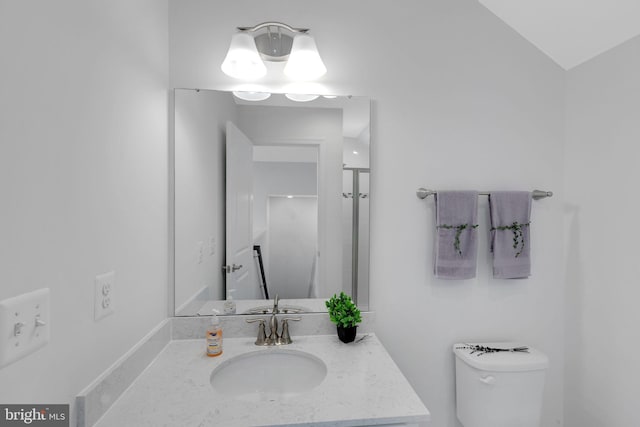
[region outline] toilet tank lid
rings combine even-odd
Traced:
[[[525,344],[518,342],[497,342],[483,343],[474,342],[470,343],[461,343],[453,345],[453,350],[456,356],[470,366],[483,371],[508,372],[515,372],[541,370],[547,369],[548,363],[548,357],[543,353]],[[530,347],[528,352],[499,352],[479,354],[478,352],[472,353],[473,350],[465,348],[468,344],[479,345],[487,347],[507,349],[524,346]]]

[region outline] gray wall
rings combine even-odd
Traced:
[[[304,275],[300,272],[310,270],[312,261],[312,257],[302,261],[301,265],[289,258],[288,262],[274,264],[273,250],[277,248],[272,238],[269,228],[269,217],[274,213],[269,210],[270,196],[279,195],[317,195],[318,181],[317,163],[261,161],[254,161],[253,200],[253,221],[254,243],[261,245],[270,298],[278,294],[280,298],[307,298],[310,273],[302,280],[298,280]],[[318,227],[317,209],[318,204],[315,198],[315,210],[311,230],[302,230],[306,233],[310,233],[313,238],[302,242],[306,248],[312,248],[312,253],[317,253]],[[273,282],[276,276],[285,275],[287,271],[291,272],[293,267],[297,267],[297,285],[292,285],[285,294],[283,286]],[[288,250],[293,242],[287,242],[279,241],[286,247],[279,251],[282,258],[292,252]],[[256,267],[256,278],[261,277]],[[274,267],[279,268],[274,277]],[[280,213],[284,211],[281,204]]]
[[[371,272],[371,308],[377,312],[377,334],[432,413],[434,427],[456,427],[454,407],[454,364],[451,345],[464,340],[520,339],[548,354],[551,360],[544,397],[543,426],[561,425],[563,414],[564,328],[563,195],[564,71],[475,0],[445,0],[389,2],[363,0],[308,2],[285,0],[273,3],[245,0],[227,3],[187,0],[170,2],[171,85],[178,87],[232,89],[240,85],[219,70],[235,26],[252,25],[271,19],[311,28],[329,72],[314,85],[300,89],[325,93],[368,95],[374,100],[372,125]],[[529,280],[497,281],[491,277],[487,238],[487,199],[480,200],[480,242],[478,278],[460,282],[434,280],[432,272],[434,221],[433,199],[417,200],[415,191],[420,185],[438,189],[547,189],[555,191],[554,198],[534,203],[532,223],[533,275]],[[281,76],[271,73],[253,86],[284,92],[293,89]]]
[[[220,202],[225,199],[225,173],[226,121],[236,121],[236,107],[231,94],[208,91],[175,90],[175,99],[175,234],[175,295],[176,309],[198,296],[206,298],[224,299],[224,283],[221,270],[225,257],[225,204]],[[201,244],[203,249],[202,258],[199,262],[199,250]],[[187,314],[196,312],[192,309]]]
[[[331,0],[311,3],[288,0],[268,4],[252,0],[227,3],[180,0],[164,1],[112,1],[107,4],[66,1],[0,2],[0,49],[4,55],[0,103],[0,191],[3,196],[0,248],[1,276],[0,299],[45,286],[52,288],[52,341],[46,348],[0,371],[0,402],[67,402],[165,317],[167,304],[167,87],[240,88],[218,69],[235,26],[255,24],[274,17],[295,26],[310,26],[329,71],[318,83],[297,90],[372,96],[374,100],[372,138],[371,306],[377,313],[377,333],[432,413],[434,427],[455,427],[452,344],[462,340],[520,339],[545,351],[552,359],[545,392],[543,426],[561,425],[563,402],[564,295],[563,205],[564,71],[474,0],[407,0],[403,3]],[[462,282],[439,282],[432,277],[433,200],[419,201],[413,192],[422,185],[438,189],[551,189],[555,198],[534,204],[532,236],[534,275],[529,280],[505,282],[491,279],[486,234],[481,234],[478,279]],[[115,268],[118,305],[114,315],[93,323],[93,277]],[[598,304],[628,324],[638,321],[604,297]],[[272,74],[257,84],[275,91],[294,90],[281,78]],[[480,224],[487,224],[485,200],[480,202]],[[589,352],[582,360],[589,369],[597,356]],[[595,395],[595,372],[584,401]],[[618,409],[612,397],[605,409],[610,413]],[[606,129],[619,129],[613,114]],[[610,280],[603,268],[597,271],[602,282]],[[605,330],[616,340],[618,325]],[[620,382],[619,395],[625,395],[628,382]],[[614,176],[622,169],[614,166],[604,171]],[[624,366],[626,359],[603,359]],[[594,299],[588,308],[596,319]],[[621,90],[613,100],[625,99]]]
[[[317,195],[318,180],[316,163],[288,162],[254,162],[254,190],[253,213],[254,235],[264,232],[267,226],[267,197],[270,195]]]
[[[624,427],[638,424],[636,390],[639,377],[637,327],[640,322],[637,302],[640,298],[638,251],[640,232],[637,225],[640,206],[638,195],[640,147],[640,36],[570,71],[567,82],[567,133],[565,159],[567,252],[567,293],[566,423],[567,427]]]
[[[44,287],[51,288],[51,342],[40,350],[0,370],[0,403],[73,403],[75,395],[127,351],[167,315],[167,211],[168,57],[167,2],[154,0],[94,2],[80,0],[42,1],[4,1],[0,1],[0,50],[2,54],[0,78],[0,250],[0,300]],[[112,270],[116,272],[113,296],[115,313],[94,322],[94,276]]]

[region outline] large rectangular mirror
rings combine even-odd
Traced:
[[[175,132],[173,144],[174,178],[171,189],[173,195],[175,314],[179,316],[211,315],[213,308],[225,313],[225,300],[233,300],[236,314],[256,313],[270,306],[276,294],[281,299],[280,308],[303,312],[325,311],[324,300],[341,291],[350,295],[362,310],[368,310],[369,290],[369,202],[370,100],[365,97],[313,97],[303,102],[281,94],[273,94],[263,101],[247,100],[251,94],[205,90],[175,89]]]

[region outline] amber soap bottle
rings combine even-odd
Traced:
[[[214,312],[212,317],[210,326],[206,329],[206,352],[207,356],[212,357],[218,356],[222,354],[223,350],[223,332],[217,315],[219,312],[214,309],[213,312]]]

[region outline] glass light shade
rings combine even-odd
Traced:
[[[284,70],[285,75],[297,80],[311,80],[319,77],[325,74],[327,70],[318,52],[315,41],[312,36],[302,33],[298,33],[294,37],[290,55]]]
[[[237,98],[248,101],[262,101],[268,99],[271,95],[271,93],[265,92],[242,91],[234,91],[233,93]]]
[[[237,79],[254,80],[264,76],[267,72],[266,67],[257,50],[254,38],[250,34],[243,32],[233,34],[228,52],[221,66],[222,71],[226,74]]]
[[[318,95],[302,94],[292,94],[286,93],[285,97],[293,101],[298,102],[307,102],[312,101],[318,98],[319,97]]]

